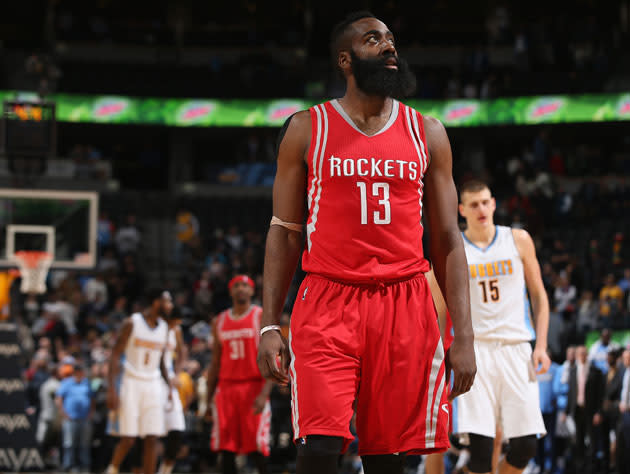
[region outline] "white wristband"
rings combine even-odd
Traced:
[[[270,325],[263,327],[260,331],[260,336],[269,331],[275,330],[277,331],[281,331],[281,327],[278,325]]]

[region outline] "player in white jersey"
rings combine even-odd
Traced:
[[[175,465],[177,454],[181,445],[183,432],[185,431],[185,419],[181,400],[177,389],[180,385],[177,375],[187,357],[187,352],[181,332],[181,319],[179,308],[174,307],[172,301],[168,301],[165,310],[168,327],[168,337],[164,360],[171,386],[164,386],[165,392],[171,391],[171,396],[164,408],[166,438],[165,443],[163,460],[157,474],[171,474]]]
[[[470,391],[457,398],[454,403],[454,432],[469,435],[471,457],[467,468],[473,473],[490,473],[496,425],[502,426],[504,438],[509,439],[509,449],[499,468],[500,474],[521,473],[535,453],[537,436],[545,434],[545,428],[539,405],[539,395],[536,373],[546,373],[551,363],[546,352],[549,308],[532,237],[524,230],[494,225],[493,219],[496,203],[487,185],[479,181],[470,181],[460,188],[460,213],[466,220],[467,228],[463,234],[464,246],[469,267],[471,314],[475,339],[475,351],[478,369],[475,381]],[[536,327],[535,333],[531,321],[532,312]],[[536,343],[532,354],[531,342],[534,338]]]
[[[169,383],[168,375],[164,363],[164,353],[167,341],[168,326],[164,320],[166,307],[172,298],[169,292],[155,289],[148,292],[146,297],[147,309],[140,313],[135,313],[124,322],[120,330],[110,358],[108,377],[108,391],[107,398],[109,410],[118,410],[118,433],[120,440],[115,449],[107,473],[117,474],[120,466],[136,438],[144,438],[143,464],[144,474],[154,474],[157,457],[156,448],[157,438],[165,433],[164,418],[164,410],[165,396],[161,377]],[[119,395],[115,389],[115,382],[119,368],[119,360],[124,351],[125,358]]]

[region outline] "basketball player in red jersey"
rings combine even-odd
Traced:
[[[448,448],[447,365],[455,372],[451,398],[469,390],[476,372],[470,316],[466,260],[457,222],[457,196],[452,177],[452,157],[446,131],[439,121],[423,116],[395,99],[413,92],[415,80],[404,61],[398,57],[393,36],[385,24],[367,12],[350,15],[332,31],[332,48],[337,66],[346,79],[346,95],[294,115],[280,135],[277,172],[273,193],[273,216],[266,246],[263,298],[263,324],[258,360],[262,375],[284,385],[291,380],[293,429],[298,451],[297,474],[336,473],[337,458],[351,440],[349,425],[355,406],[359,448],[366,474],[403,472],[405,453],[430,453]],[[422,250],[423,221],[430,233],[430,250],[437,279],[444,293],[454,326],[454,341],[445,357],[435,310],[424,273],[430,269]],[[282,339],[278,324],[284,301],[302,249],[305,277],[293,308],[289,341]],[[306,200],[308,207],[305,246],[301,234]]]
[[[218,315],[213,327],[214,343],[207,385],[207,404],[209,412],[206,417],[213,420],[211,439],[211,450],[222,452],[222,466],[223,474],[236,474],[235,454],[251,454],[254,458],[260,474],[267,473],[265,456],[269,456],[269,435],[271,416],[269,399],[272,383],[263,379],[256,364],[262,308],[251,304],[251,299],[254,293],[254,282],[247,275],[237,275],[228,284],[234,306]]]

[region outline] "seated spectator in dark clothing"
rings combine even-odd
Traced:
[[[606,375],[606,382],[604,394],[602,425],[601,429],[602,435],[602,449],[604,456],[604,472],[609,472],[611,461],[610,432],[616,430],[619,419],[619,404],[621,393],[623,376],[623,372],[618,365],[618,360],[621,354],[619,350],[611,349],[607,353],[608,359],[608,372]]]

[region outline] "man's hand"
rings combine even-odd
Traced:
[[[593,424],[594,426],[598,426],[602,422],[602,418],[600,414],[598,413],[596,413],[593,417]]]
[[[560,423],[566,423],[567,419],[567,414],[564,412],[559,412],[559,419]]]
[[[472,337],[464,339],[456,337],[450,347],[446,354],[446,375],[448,384],[451,369],[454,373],[453,386],[449,396],[449,402],[458,396],[469,391],[473,384],[476,372],[476,365],[474,349],[474,340]]]
[[[261,373],[264,378],[282,385],[288,385],[289,381],[288,374],[288,369],[290,361],[290,354],[287,340],[277,331],[273,330],[265,332],[260,340],[257,361],[258,366]],[[281,358],[281,364],[278,368],[277,360],[278,354]]]
[[[170,383],[170,388],[180,389],[182,386],[182,384],[178,376],[173,376],[175,377],[171,377],[169,381]]]
[[[212,408],[210,403],[208,403],[208,405],[204,414],[203,418],[207,423],[213,422]]]
[[[551,361],[545,349],[535,347],[532,356],[533,365],[536,370],[536,374],[540,375],[545,373],[550,369]]]
[[[255,415],[256,414],[257,415],[263,412],[267,402],[267,397],[265,393],[262,393],[257,396],[252,405],[252,409]]]
[[[111,386],[108,390],[107,395],[107,405],[108,409],[113,410],[117,410],[119,406],[119,397],[114,388],[112,387]]]
[[[626,403],[622,402],[620,402],[619,407],[620,413],[626,413],[624,412],[628,411],[628,405]]]

